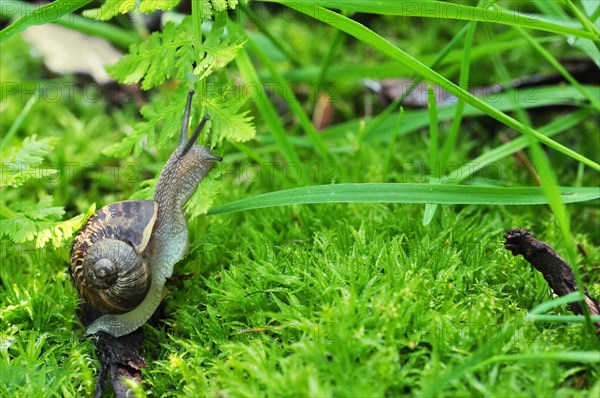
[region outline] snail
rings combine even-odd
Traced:
[[[178,146],[168,160],[159,177],[155,190],[154,200],[128,200],[110,204],[102,208],[90,217],[75,237],[71,251],[70,270],[74,284],[83,300],[104,314],[90,325],[86,331],[88,335],[103,331],[117,337],[133,332],[148,320],[161,302],[165,282],[172,274],[174,264],[186,254],[189,246],[187,223],[183,210],[183,206],[212,167],[214,162],[223,160],[212,154],[209,148],[194,144],[210,116],[205,116],[190,139],[186,142],[191,110],[191,103],[194,90],[189,91]]]

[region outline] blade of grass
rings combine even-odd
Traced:
[[[596,21],[599,17],[600,19],[600,6],[596,5],[596,7],[589,19],[592,21]]]
[[[449,133],[445,141],[443,150],[440,159],[440,163],[441,169],[445,167],[452,151],[454,151],[460,128],[463,116],[464,107],[465,103],[462,97],[459,97],[456,106],[456,110]],[[465,40],[459,78],[459,87],[466,91],[468,90],[469,78],[471,65],[471,49],[475,31],[477,27],[477,23],[474,21],[468,23],[468,28],[465,36]]]
[[[496,355],[482,362],[470,370],[481,368],[495,362],[506,362],[529,361],[554,360],[563,362],[588,363],[600,363],[600,351],[565,351],[561,352],[551,352],[529,353],[510,355]]]
[[[525,30],[519,27],[514,27],[527,41],[535,50],[539,53],[574,87],[581,92],[584,97],[588,100],[598,112],[600,109],[600,101],[590,93],[582,87],[582,85],[560,64],[558,60],[554,57],[545,49]]]
[[[30,26],[40,25],[58,20],[60,18],[90,3],[93,0],[58,0],[40,7],[35,7],[35,9],[30,11],[13,23],[0,31],[0,43],[23,31]],[[3,14],[9,12],[14,7],[15,12],[18,12],[18,3],[13,3],[8,8],[6,4],[2,6]]]
[[[589,20],[585,14],[580,11],[578,7],[575,6],[571,0],[564,0],[563,2],[566,6],[568,10],[574,14],[580,22],[584,28],[595,36],[595,39],[593,39],[594,44],[600,49],[598,37],[600,34],[600,32],[596,26]]]
[[[425,205],[422,224],[426,226],[430,224],[434,216],[437,209],[438,204],[427,203]]]
[[[568,294],[542,303],[532,309],[527,316],[528,317],[531,315],[537,315],[542,314],[547,311],[554,308],[564,306],[564,305],[584,300],[584,295],[580,292],[573,292]]]
[[[16,133],[27,116],[31,110],[35,102],[38,97],[38,93],[36,91],[28,100],[23,107],[14,122],[6,133],[2,138],[0,145],[0,151],[4,150],[12,138]]]
[[[501,53],[495,52],[490,54],[490,60],[496,73],[500,77],[500,81],[507,82],[514,81],[506,66]],[[531,127],[532,124],[528,114],[524,109],[522,105],[519,101],[513,101],[515,118],[522,123]],[[491,41],[495,40],[497,36],[494,31],[493,26],[486,24],[482,24],[483,32],[487,40],[485,41]],[[515,89],[511,87],[506,90],[509,94]]]
[[[367,137],[368,136],[387,119],[388,119],[393,111],[401,105],[404,100],[418,84],[422,82],[423,78],[421,76],[417,76],[406,91],[400,97],[396,99],[382,112],[367,124],[364,133]],[[445,47],[437,54],[430,67],[434,68],[445,58],[458,42],[461,37],[467,32],[467,25],[461,29]],[[394,130],[392,134],[398,135],[399,130]]]
[[[426,387],[416,395],[421,396],[438,396],[448,386],[462,378],[466,374],[485,367],[493,363],[500,362],[537,361],[542,359],[549,360],[555,360],[567,362],[578,362],[595,363],[600,362],[600,352],[594,351],[552,352],[534,352],[510,355],[504,354],[498,354],[494,355],[498,350],[509,345],[510,341],[518,336],[518,331],[523,325],[523,318],[516,318],[511,326],[500,331],[494,340],[487,343],[465,358],[455,365],[450,367],[445,370],[438,376],[428,382]]]
[[[576,250],[570,227],[570,221],[566,207],[561,197],[558,179],[552,166],[546,154],[542,149],[540,144],[530,135],[525,136],[529,143],[531,154],[534,162],[538,167],[538,175],[547,198],[566,245],[568,259],[571,264],[577,264],[577,259]],[[598,102],[593,98],[589,99],[589,93],[585,90],[579,84],[565,69],[526,32],[520,27],[514,28],[544,57],[577,89],[598,109]],[[584,340],[587,332],[587,342],[592,343],[596,338],[596,333],[595,328],[591,320],[591,315],[588,306],[583,303],[581,305],[583,314],[585,319]],[[580,271],[578,267],[573,267],[573,271],[577,284],[578,291],[583,295],[584,290]],[[588,20],[582,15],[580,15],[580,20]],[[574,6],[567,0],[567,6]],[[595,43],[598,47],[597,38]]]
[[[332,65],[334,57],[337,51],[344,42],[345,35],[343,35],[341,31],[337,30],[333,39],[330,44],[329,49],[325,57],[322,61],[320,65],[320,69],[316,83],[317,90],[311,90],[311,94],[310,98],[309,103],[316,103],[316,98],[324,86],[327,80],[329,75],[329,71]]]
[[[45,21],[42,17],[33,17],[36,23],[32,24],[27,23],[25,27],[20,27],[12,28],[5,40],[17,33],[11,30],[14,29],[21,31],[30,26],[37,25],[52,21],[57,24],[89,35],[101,37],[122,48],[127,48],[132,44],[139,42],[140,38],[137,33],[123,29],[109,23],[93,20],[74,14],[60,16],[58,19],[48,17]],[[18,16],[32,15],[35,10],[42,10],[38,6],[18,0],[11,0],[10,6],[0,7],[0,16],[7,18]],[[3,35],[4,31],[9,29],[14,24],[7,27],[0,33],[0,37]],[[48,6],[58,2],[54,2],[47,5]],[[51,12],[49,15],[54,16]]]
[[[495,355],[483,360],[473,357],[473,359],[466,363],[471,366],[462,366],[454,368],[450,374],[450,372],[441,377],[418,394],[420,396],[438,396],[441,391],[443,391],[446,386],[459,379],[467,373],[481,369],[491,364],[501,362],[513,362],[530,361],[535,362],[552,360],[556,361],[574,363],[600,363],[600,351],[564,351],[562,352],[534,352],[519,354],[505,354]]]
[[[580,93],[572,87],[554,86],[522,89],[501,93],[491,98],[484,98],[484,101],[494,105],[500,111],[510,111],[515,109],[515,98],[520,99],[522,108],[531,109],[546,106],[574,104],[583,99]],[[427,110],[405,110],[402,124],[398,133],[401,136],[411,133],[428,125]],[[359,118],[327,128],[322,132],[326,139],[339,138],[358,129],[361,122]],[[384,120],[365,140],[370,142],[377,141],[384,141],[389,138],[389,133],[395,126],[395,120]],[[454,113],[455,104],[438,108],[438,120],[443,121],[451,119]],[[478,109],[468,106],[465,110],[465,115],[472,116],[480,116],[484,114]],[[600,87],[592,86],[588,88],[600,96]]]
[[[201,46],[203,41],[202,26],[204,19],[204,10],[202,6],[197,2],[192,2],[191,4],[192,10],[191,14],[193,22],[194,33],[196,38],[197,45]],[[200,92],[205,95],[204,89]],[[217,18],[219,17],[217,14]]]
[[[428,84],[427,89],[429,112],[430,139],[429,144],[429,167],[431,175],[430,184],[439,183],[441,165],[439,161],[438,148],[438,116],[435,92],[432,86]],[[432,220],[435,214],[437,208],[437,204],[427,203],[424,208],[423,221],[422,220],[423,225],[428,225]]]
[[[429,165],[432,172],[432,177],[437,179],[440,178],[440,174],[438,164],[439,160],[438,145],[439,128],[438,114],[435,92],[432,86],[428,85],[427,89],[429,109],[430,143],[429,141]]]
[[[264,158],[256,151],[242,143],[234,142],[236,141],[231,141],[230,144],[240,151],[240,152],[244,154],[250,159],[257,163],[259,165],[265,165],[270,164],[268,160]],[[274,174],[280,181],[285,182],[286,179],[281,172],[277,167],[270,168]],[[231,160],[231,158],[228,154],[227,160],[232,162],[235,160]]]
[[[202,6],[197,2],[191,2],[191,16],[193,23],[193,28],[195,39],[194,41],[199,48],[202,46],[203,41],[202,24],[204,20],[204,11]],[[206,83],[206,79],[200,79],[195,83],[195,87],[196,91],[200,94],[200,98],[205,98],[207,88]],[[203,114],[203,106],[201,101],[196,103],[197,110],[198,114]],[[215,13],[215,19],[220,18],[222,23],[225,17],[224,13]]]
[[[529,88],[502,93],[493,99],[489,99],[490,103],[494,103],[499,109],[507,111],[515,108],[514,97],[523,98],[529,98],[525,101],[524,108],[536,108],[541,106],[564,105],[569,105],[582,98],[580,93],[572,87],[551,86],[536,88],[531,93]],[[391,140],[394,133],[399,137],[413,133],[424,127],[428,126],[428,110],[403,110],[402,123],[398,124],[397,119],[383,121],[379,127],[373,131],[371,135],[364,140],[368,143]],[[583,109],[552,122],[540,129],[540,133],[551,137],[566,130],[578,124],[590,116],[590,111]],[[339,139],[347,134],[354,133],[361,128],[360,124],[363,120],[355,119],[323,130],[322,135],[325,140]],[[451,178],[445,177],[446,182],[458,182],[464,179],[455,179],[462,175],[466,178],[490,163],[482,163],[488,157],[486,153],[450,174]],[[452,118],[454,105],[438,108],[438,120],[445,121]],[[305,137],[293,136],[288,138],[295,146],[308,148],[312,146]],[[517,150],[527,147],[526,138],[522,136],[517,138],[506,144],[510,148],[513,142],[520,143]],[[465,109],[465,115],[472,116],[480,116],[482,112],[470,106]],[[266,144],[273,142],[273,137],[259,135],[260,141]],[[330,150],[338,152],[349,152],[350,148],[337,147]],[[501,146],[491,151],[500,150],[500,156],[497,160],[514,153],[503,154]],[[267,151],[260,150],[264,152],[271,152],[277,148],[269,145]],[[600,94],[599,87],[589,87]]]
[[[394,152],[396,145],[396,141],[404,112],[404,108],[401,106],[396,118],[396,123],[394,128],[391,134],[391,141],[388,148],[384,161],[382,177],[382,182],[387,182],[389,168]]]
[[[443,183],[458,183],[465,180],[476,172],[491,164],[529,146],[527,137],[521,136],[507,143],[486,152],[447,175],[441,178]],[[583,109],[554,121],[544,126],[539,129],[540,133],[549,136],[553,136],[573,127],[586,120],[590,115],[590,111]]]
[[[379,79],[392,78],[412,73],[412,71],[396,62],[379,62],[375,65],[332,65],[327,76],[327,81],[342,82],[367,78]],[[465,25],[451,40],[443,49],[433,54],[424,54],[421,61],[433,69],[438,66],[444,66],[450,70],[460,65],[462,50],[451,50],[466,31],[469,25]],[[528,43],[523,39],[518,39],[503,41],[501,36],[496,35],[495,40],[473,48],[471,52],[472,60],[486,58],[493,54],[521,48]],[[290,82],[305,82],[312,83],[317,82],[321,69],[315,66],[306,66],[306,67],[288,70],[282,73],[283,77]],[[563,37],[555,36],[536,38],[540,44],[563,41]],[[446,50],[448,55],[442,57]],[[441,58],[438,62],[434,62],[439,58]],[[417,75],[417,79],[422,79]]]
[[[509,10],[495,4],[485,9],[453,3],[439,1],[423,0],[416,2],[412,0],[381,1],[377,2],[369,0],[337,0],[333,3],[329,0],[260,0],[264,2],[277,2],[296,9],[312,7],[312,17],[328,23],[329,11],[322,7],[330,7],[352,12],[411,17],[433,18],[438,19],[442,16],[449,20],[462,20],[499,23],[514,26],[521,26],[527,28],[591,39],[597,39],[596,35],[589,31],[577,28],[581,25],[573,21],[551,20],[539,15],[521,13]]]
[[[305,64],[302,59],[298,57],[294,51],[289,50],[287,46],[277,35],[273,35],[266,25],[262,18],[256,15],[256,13],[249,7],[242,3],[240,3],[239,6],[242,11],[248,16],[250,21],[255,24],[259,31],[263,33],[288,59],[291,63],[298,67]]]
[[[584,323],[586,320],[585,316],[577,315],[544,315],[544,313],[554,308],[561,307],[569,303],[579,302],[582,307],[586,306],[584,294],[578,291],[542,303],[530,310],[524,320],[531,321],[558,322],[565,323]],[[600,322],[600,316],[590,316],[591,322]]]
[[[550,1],[544,0],[534,0],[535,7],[543,13],[549,15],[553,17],[560,17],[561,19],[565,19],[569,17],[561,6],[559,2]]]
[[[303,163],[301,163],[298,155],[287,137],[287,133],[282,125],[273,104],[269,100],[268,96],[264,90],[264,87],[258,76],[254,67],[251,62],[246,50],[242,49],[239,53],[235,60],[238,68],[248,88],[255,90],[254,98],[256,98],[256,104],[280,150],[284,158],[289,164],[293,164],[300,167],[304,171]],[[307,184],[307,173],[302,172],[299,177],[302,183]]]
[[[531,316],[527,318],[529,320],[539,322],[567,323],[584,323],[588,320],[583,316],[577,315],[534,315],[536,316]],[[590,316],[591,321],[596,323],[600,321],[600,316],[596,315]]]
[[[254,42],[250,36],[246,36],[248,45],[251,50],[271,72],[271,75],[286,94],[283,97],[298,120],[304,131],[307,135],[309,141],[323,161],[331,163],[335,161],[332,155],[307,115],[304,111],[293,91],[286,89],[291,86],[281,75],[270,60]]]
[[[583,182],[582,184],[584,174],[584,170],[585,166],[584,165],[580,163],[578,166],[576,177],[573,186],[582,186]]]
[[[312,186],[276,191],[232,202],[210,210],[208,214],[217,214],[288,205],[330,203],[409,203],[424,204],[428,203],[449,204],[504,205],[535,205],[548,204],[548,199],[544,195],[544,191],[538,187],[497,187],[483,186],[418,184],[400,183],[363,183],[361,184],[337,184]],[[600,188],[594,187],[560,187],[561,197],[565,203],[571,203],[594,200],[600,198]]]
[[[282,2],[290,7],[315,18],[345,32],[398,61],[414,69],[418,74],[442,87],[459,98],[464,97],[467,102],[491,117],[523,134],[528,135],[550,147],[576,160],[585,164],[596,171],[600,171],[600,164],[595,162],[555,141],[548,138],[531,128],[491,106],[485,102],[463,90],[452,82],[426,66],[374,32],[357,22],[329,10],[311,5],[302,5],[304,2],[294,3]]]

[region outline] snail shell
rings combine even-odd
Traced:
[[[123,201],[110,204],[97,211],[84,225],[74,241],[71,252],[70,270],[74,283],[82,298],[101,312],[118,314],[130,311],[139,305],[144,299],[150,287],[152,280],[149,257],[145,252],[157,217],[158,207],[155,201]]]

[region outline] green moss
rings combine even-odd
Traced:
[[[523,226],[564,254],[565,248],[560,231],[547,207],[440,206],[431,224],[422,226],[423,205],[327,204],[274,208],[190,219],[190,254],[176,267],[179,274],[194,273],[180,288],[172,285],[166,297],[165,317],[160,324],[143,326],[146,336],[142,349],[149,366],[143,373],[144,383],[135,390],[138,397],[150,390],[153,396],[418,396],[431,392],[441,396],[596,396],[600,387],[597,363],[531,360],[527,354],[597,350],[578,324],[527,323],[523,318],[533,307],[553,297],[544,279],[520,257],[516,258],[502,247],[504,231]],[[0,243],[0,396],[89,396],[93,391],[99,363],[93,342],[85,336],[76,315],[78,302],[65,262],[70,247],[37,249],[29,244],[16,244],[5,238]],[[90,103],[77,88],[72,97],[53,103],[39,101],[10,145],[15,146],[30,134],[61,139],[47,160],[60,171],[60,179],[35,181],[18,189],[2,191],[2,203],[49,192],[70,217],[85,211],[93,202],[101,205],[129,197],[161,169],[168,151],[150,148],[138,158],[117,160],[101,155],[99,150],[119,140],[138,121],[133,103],[121,109],[111,107],[104,101]],[[298,153],[311,171],[310,182],[427,182],[427,132],[400,137],[390,149],[387,143],[364,141],[359,131],[350,131],[326,140],[338,163],[320,164],[312,147],[297,145]],[[261,193],[278,190],[299,182],[283,170],[281,158],[258,114],[259,139],[243,149],[225,143],[225,183],[216,205]],[[584,245],[589,256],[579,258],[590,293],[600,298],[599,210],[596,202],[568,206],[574,239]],[[28,56],[24,43],[15,38],[1,44],[1,79],[30,85],[51,80],[43,75],[39,61]],[[389,37],[401,36],[413,53],[437,51],[436,37],[446,38],[461,26],[425,24],[399,33],[392,17],[373,17],[373,29]],[[292,27],[277,15],[272,27],[274,35],[295,38],[299,57],[316,69],[329,49],[328,40],[297,40],[301,37],[332,35],[334,31],[297,22]],[[467,118],[450,161],[459,165],[500,144],[495,125]],[[472,177],[467,183],[505,185],[534,184],[532,177],[510,156]],[[559,136],[565,145],[598,162],[597,117]],[[364,115],[364,89],[357,80],[342,83],[334,104],[338,118],[358,118]],[[598,174],[577,170],[576,162],[552,151],[548,153],[561,185],[598,186]],[[343,40],[335,66],[381,62],[379,56],[362,44]],[[12,96],[2,106],[2,132],[9,128],[26,100]],[[508,64],[511,69],[537,70],[528,50],[516,49]],[[521,359],[478,365],[496,355],[524,355]],[[532,115],[536,127],[561,115],[548,110],[549,115]],[[257,166],[245,155],[252,150],[270,163]],[[382,154],[393,153],[389,167],[383,165]],[[276,167],[288,180],[279,179],[269,167]],[[298,130],[288,114],[290,132]],[[70,84],[72,78],[56,78]],[[569,313],[565,307],[553,313]]]

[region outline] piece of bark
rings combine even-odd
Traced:
[[[319,131],[324,129],[330,126],[333,116],[334,109],[333,104],[332,98],[328,94],[324,93],[319,93],[313,114],[312,121],[315,128]]]
[[[414,80],[406,78],[391,78],[379,80],[364,79],[363,84],[378,95],[383,103],[393,102],[404,95],[402,104],[409,107],[424,108],[428,107],[427,83],[420,83],[412,87]],[[471,95],[496,100],[498,94],[509,89],[517,89],[553,85],[564,82],[564,77],[558,73],[550,74],[536,74],[517,79],[505,84],[483,85],[469,85],[466,89]],[[597,84],[598,78],[598,67],[594,62],[587,59],[574,59],[569,62],[565,60],[564,64],[568,66],[569,72],[581,83]],[[458,98],[440,86],[430,84],[434,90],[437,106],[441,107],[457,103]],[[410,92],[406,93],[410,87]]]
[[[125,381],[125,379],[140,383],[142,379],[141,374],[141,369],[147,367],[144,359],[139,352],[144,336],[142,328],[138,329],[127,335],[119,337],[115,337],[109,334],[102,332],[97,333],[95,341],[99,356],[100,362],[100,367],[94,397],[101,398],[106,387],[107,379],[109,375],[116,398],[129,397],[134,395]],[[88,326],[102,314],[86,303],[81,304],[81,318],[84,326]]]
[[[522,228],[508,230],[504,236],[506,240],[504,244],[505,248],[511,251],[514,256],[521,255],[544,276],[545,279],[556,295],[561,296],[578,291],[575,276],[569,264],[548,244],[537,239],[528,231]],[[596,299],[589,295],[584,287],[585,302],[591,315],[600,315],[600,305]],[[575,314],[579,315],[584,314],[579,302],[569,303],[570,308]],[[600,337],[600,323],[595,323],[596,332]]]

